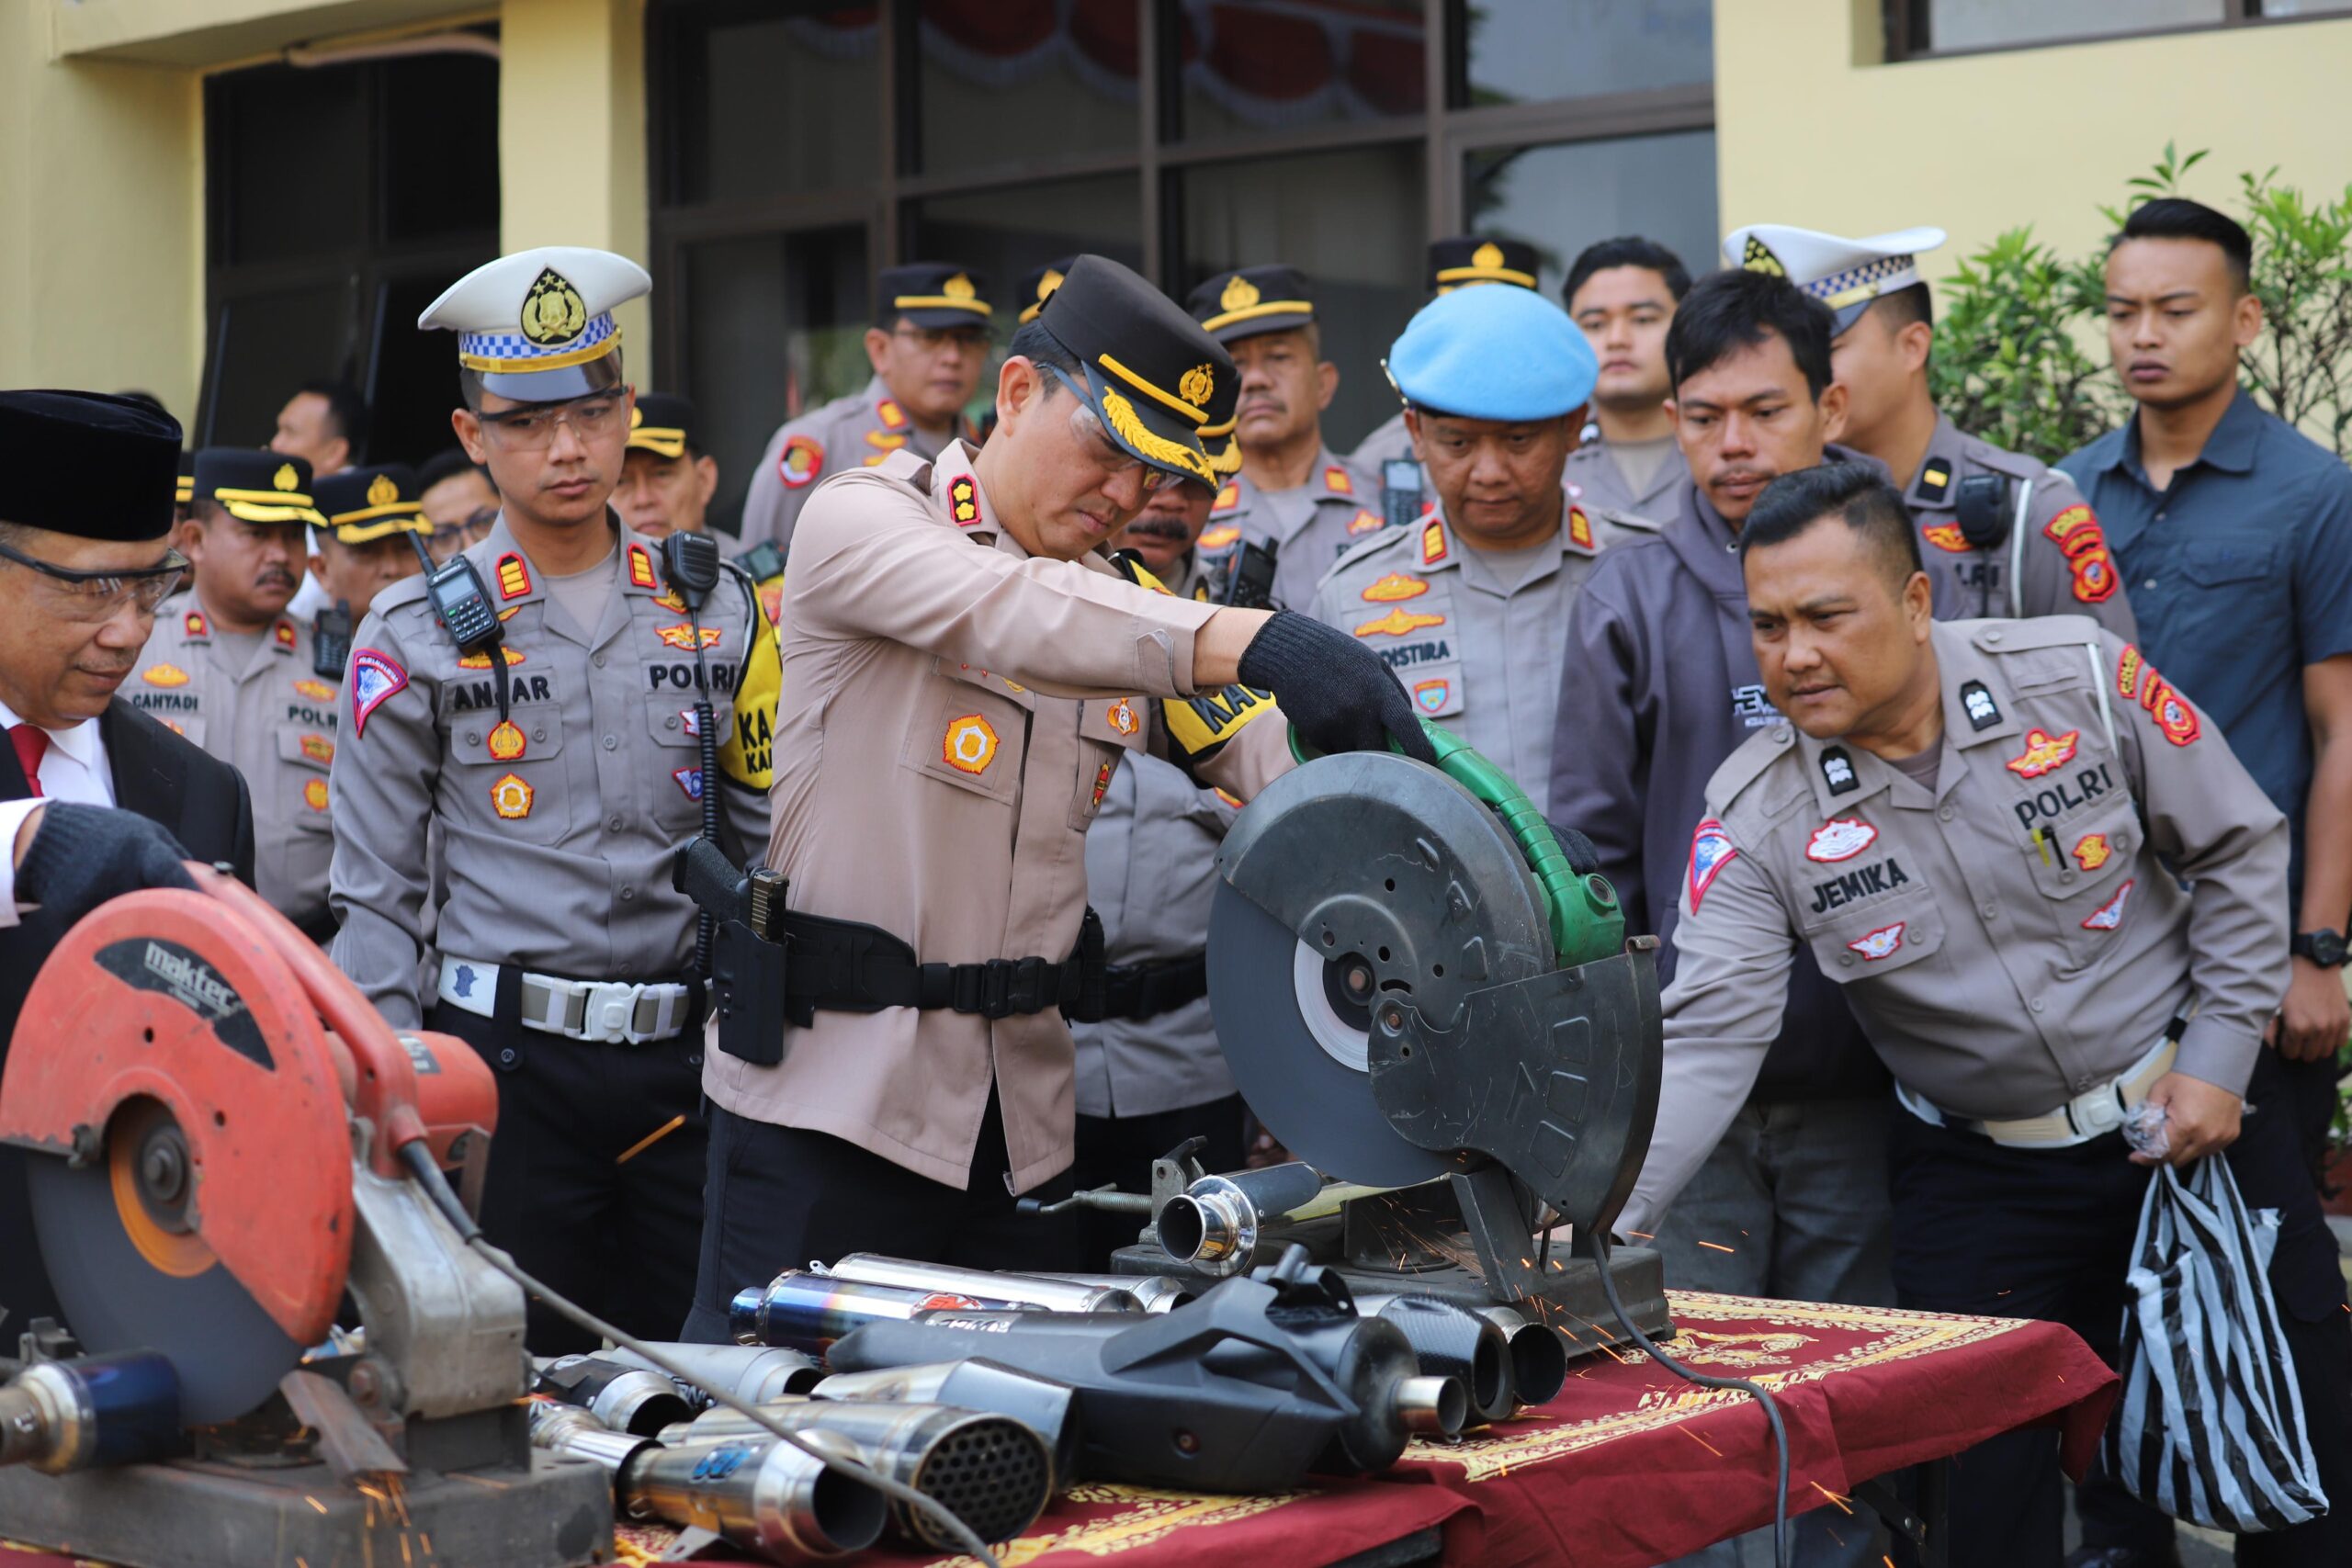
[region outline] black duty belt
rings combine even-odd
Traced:
[[[1186,958],[1157,964],[1108,965],[1104,973],[1102,1018],[1141,1021],[1175,1010],[1207,994],[1205,954],[1194,954]]]
[[[1100,919],[1087,910],[1077,949],[1058,962],[1035,956],[956,964],[919,962],[911,947],[899,937],[869,924],[786,910],[776,921],[785,952],[786,1017],[805,1027],[818,1010],[867,1013],[893,1007],[951,1010],[995,1019],[1057,1010],[1089,1022],[1102,1016],[1104,971]]]

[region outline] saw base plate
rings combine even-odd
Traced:
[[[547,1454],[534,1454],[528,1468],[500,1468],[451,1475],[412,1474],[394,1495],[380,1477],[368,1482],[377,1497],[338,1481],[323,1463],[263,1470],[228,1463],[182,1461],[51,1476],[20,1467],[0,1468],[0,1538],[130,1568],[251,1568],[259,1563],[496,1563],[502,1568],[560,1568],[613,1559],[612,1478],[599,1466],[559,1463]]]

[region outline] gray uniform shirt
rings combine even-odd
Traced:
[[[1774,726],[1750,739],[1713,777],[1680,890],[1679,965],[1665,998],[1666,1070],[1655,1139],[1623,1224],[1645,1230],[1706,1157],[1743,1101],[1780,1023],[1789,965],[1802,946],[1843,989],[1876,1050],[1901,1081],[1938,1107],[1974,1120],[2035,1116],[2123,1073],[2185,1017],[2175,1070],[2241,1093],[2287,979],[2286,824],[2219,736],[2136,649],[2085,617],[1939,623],[1932,632],[1944,704],[1939,773],[1932,794],[1868,751]]]
[[[1277,605],[1303,610],[1312,603],[1317,584],[1346,549],[1384,526],[1377,477],[1361,473],[1326,448],[1320,452],[1307,483],[1281,492],[1264,491],[1240,474],[1228,480],[1218,495],[1197,550],[1204,566],[1221,572],[1228,557],[1243,539],[1276,547],[1276,568],[1272,593]]]
[[[1581,508],[1564,505],[1561,527],[1522,577],[1508,578],[1432,511],[1411,530],[1385,530],[1350,550],[1322,581],[1312,604],[1315,618],[1363,639],[1393,668],[1419,709],[1505,769],[1543,809],[1549,810],[1553,736],[1570,609],[1602,547],[1643,530],[1611,521],[1591,519]]]
[[[1416,458],[1417,455],[1405,422],[1405,412],[1402,408],[1363,439],[1346,459],[1350,465],[1377,481],[1381,474],[1381,466],[1385,460]]]
[[[877,467],[894,451],[904,449],[934,457],[951,438],[973,436],[959,417],[955,430],[936,436],[920,430],[877,374],[858,392],[830,401],[785,423],[773,435],[749,481],[739,534],[742,550],[771,539],[781,552],[787,549],[799,512],[816,482],[825,475],[847,468]]]
[[[1920,529],[1920,552],[1945,614],[2004,616],[2085,614],[2126,640],[2137,636],[2119,563],[2113,558],[2100,525],[2069,476],[1961,432],[1949,417],[1940,415],[1920,469],[1905,497]],[[1960,529],[1956,510],[1962,481],[1983,474],[2010,480],[2010,539],[1998,549],[1973,549]],[[2018,499],[2026,502],[2021,523],[2015,509]]]
[[[420,576],[384,590],[357,632],[346,684],[354,723],[329,774],[336,831],[331,888],[342,926],[332,954],[395,1027],[418,1026],[424,907],[433,878],[426,824],[441,828],[445,900],[433,943],[443,954],[576,978],[649,983],[677,979],[692,951],[695,909],[670,886],[673,852],[699,830],[701,777],[693,630],[682,602],[662,584],[655,544],[621,529],[619,567],[594,628],[582,627],[547,596],[545,578],[519,549],[502,517],[485,540],[467,550],[504,619],[512,718],[501,724],[488,656],[462,656],[430,609]],[[746,578],[729,570],[699,614],[719,748],[721,805],[742,848],[752,852],[766,840],[776,671],[774,637]]]
[[[224,637],[191,591],[162,607],[135,671],[121,687],[124,698],[244,775],[254,804],[256,888],[273,907],[297,924],[310,926],[326,914],[333,838],[328,769],[336,750],[339,682],[315,673],[311,629],[289,615],[277,616],[254,644]]]
[[[1628,479],[1606,441],[1595,441],[1571,454],[1563,478],[1571,498],[1591,512],[1634,517],[1662,525],[1677,515],[1676,489],[1690,474],[1679,448],[1671,448],[1645,483],[1636,486]]]
[[[1084,839],[1088,902],[1103,922],[1106,957],[1114,964],[1153,964],[1200,957],[1204,951],[1208,916],[1216,883],[1216,851],[1239,807],[1233,797],[1199,786],[1177,765],[1141,750],[1125,753]],[[1096,1117],[1141,1116],[1203,1104],[1235,1093],[1235,1084],[1217,1041],[1206,995],[1153,1018],[1073,1024],[1077,1114]],[[1193,598],[1204,576],[1195,556],[1182,578],[1166,585],[1180,597]]]

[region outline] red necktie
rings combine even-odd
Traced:
[[[44,729],[27,721],[10,727],[8,734],[28,784],[29,797],[41,797],[44,794],[39,777],[40,764],[51,743],[51,737]]]

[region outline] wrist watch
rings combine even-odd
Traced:
[[[2290,942],[2290,954],[2325,967],[2343,967],[2352,953],[2344,935],[2333,930],[2324,929],[2298,934]]]

